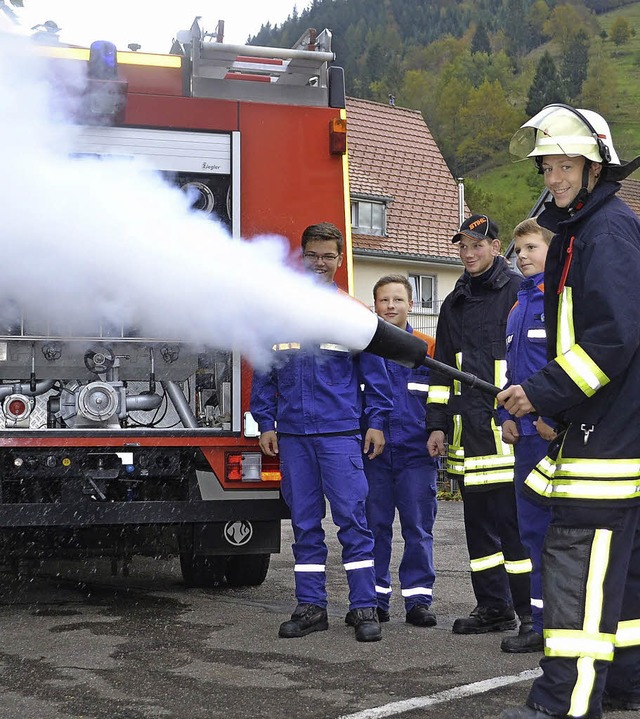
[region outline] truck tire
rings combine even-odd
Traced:
[[[252,586],[257,586],[263,583],[267,574],[270,562],[270,554],[253,554],[249,555],[232,555],[228,557],[226,571],[227,584],[231,587]]]
[[[192,551],[180,551],[180,564],[183,580],[186,586],[196,588],[210,588],[222,586],[224,584],[225,562],[225,557],[219,556],[208,556],[194,555]]]

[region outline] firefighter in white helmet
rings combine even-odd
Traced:
[[[640,406],[640,220],[616,194],[623,178],[640,165],[640,157],[624,166],[614,148],[607,122],[595,112],[557,104],[547,106],[516,133],[509,148],[514,155],[534,158],[551,197],[537,221],[555,233],[547,255],[544,283],[544,302],[548,364],[520,385],[511,386],[497,396],[507,410],[519,417],[531,412],[555,418],[565,429],[546,457],[525,480],[525,491],[551,503],[552,516],[543,551],[543,580],[545,656],[541,661],[542,675],[534,682],[525,706],[504,710],[500,719],[544,719],[549,716],[596,719],[602,716],[602,708],[640,710],[640,424],[638,417]]]

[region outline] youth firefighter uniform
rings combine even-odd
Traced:
[[[528,414],[520,418],[514,418],[500,406],[498,413],[501,424],[508,419],[514,420],[518,428],[519,438],[514,447],[516,500],[520,535],[532,561],[531,584],[531,603],[532,619],[530,627],[538,638],[537,649],[541,649],[543,626],[543,611],[541,557],[542,546],[550,518],[549,507],[523,494],[524,483],[529,471],[546,455],[549,442],[540,437],[534,423],[538,414]],[[522,279],[517,301],[508,316],[506,333],[507,385],[519,384],[546,364],[546,333],[544,321],[543,272]],[[543,418],[552,427],[555,423],[549,418]]]
[[[362,461],[373,461],[363,457],[360,421],[363,405],[359,386],[363,384],[365,422],[369,428],[382,429],[393,402],[384,360],[365,352],[355,355],[340,345],[303,346],[296,343],[274,345],[275,367],[271,372],[254,374],[251,398],[251,411],[262,433],[277,428],[282,476],[281,491],[290,510],[295,541],[293,546],[296,597],[299,604],[327,608],[326,569],[327,550],[322,524],[327,496],[343,550],[342,558],[348,581],[350,609],[376,607],[373,536],[366,522],[365,503],[368,488]]]
[[[513,479],[514,457],[512,447],[504,442],[497,422],[495,397],[450,379],[438,371],[431,370],[427,423],[430,432],[441,430],[448,436],[447,473],[458,480],[464,502],[464,519],[473,588],[477,604],[470,617],[457,619],[453,627],[454,633],[479,633],[512,629],[517,626],[513,610],[521,617],[530,615],[530,559],[520,539],[517,521]],[[442,305],[437,328],[435,359],[502,387],[505,381],[505,333],[507,316],[516,299],[522,277],[512,271],[504,258],[497,256],[488,270],[479,276],[472,276],[466,270]],[[459,230],[479,221],[471,218]]]
[[[367,500],[367,518],[375,539],[375,564],[378,616],[388,618],[392,588],[392,582],[389,568],[392,549],[392,535],[396,506],[405,545],[399,568],[400,588],[407,614],[407,621],[425,626],[436,624],[435,615],[422,611],[411,611],[418,606],[428,609],[431,605],[435,575],[433,559],[433,529],[437,508],[437,471],[439,460],[430,457],[427,451],[426,403],[429,386],[429,370],[425,367],[411,369],[385,359],[394,399],[394,407],[383,425],[386,443],[382,454],[373,461],[364,463],[369,486],[369,494]],[[414,330],[407,323],[406,330],[426,341],[429,355],[433,357],[434,339]]]
[[[511,151],[537,159],[552,197],[537,221],[557,233],[550,246],[545,269],[545,312],[550,363],[524,382],[501,393],[500,400],[515,415],[531,406],[544,415],[553,415],[567,426],[564,434],[552,452],[525,481],[528,490],[552,503],[552,516],[543,551],[543,575],[545,656],[541,662],[543,675],[534,682],[525,707],[503,711],[503,719],[540,719],[551,716],[597,719],[602,716],[602,708],[640,709],[640,423],[638,419],[640,396],[640,220],[616,194],[619,184],[640,162],[621,165],[612,144],[608,125],[597,113],[551,104],[523,126],[512,141]],[[575,198],[568,203],[567,187],[575,187]]]

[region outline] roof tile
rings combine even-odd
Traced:
[[[392,198],[387,211],[387,237],[374,237],[354,234],[353,243],[356,250],[379,251],[432,258],[459,258],[451,238],[459,226],[458,203],[458,186],[419,111],[356,98],[347,98],[347,109],[350,179],[352,194],[376,195]]]

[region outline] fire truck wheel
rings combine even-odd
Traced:
[[[201,588],[209,588],[222,586],[224,583],[225,561],[225,556],[201,556],[195,555],[191,552],[180,552],[180,566],[184,582],[188,587]]]
[[[250,555],[232,555],[228,557],[226,573],[227,584],[232,587],[251,586],[257,586],[263,583],[267,574],[270,562],[270,554],[254,554]]]

